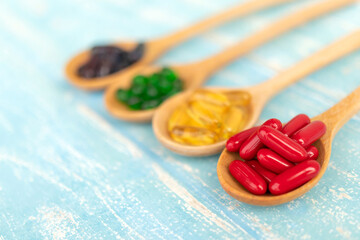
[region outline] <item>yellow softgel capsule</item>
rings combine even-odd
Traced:
[[[177,125],[187,125],[189,120],[189,116],[187,114],[187,106],[185,105],[181,105],[174,110],[168,122],[168,131],[170,131]]]
[[[247,108],[251,101],[251,97],[248,93],[235,91],[225,94],[203,89],[197,91],[191,96],[187,102],[177,108],[170,117],[168,124],[168,130],[171,137],[177,142],[188,145],[207,145],[215,143],[219,141],[225,140],[242,130],[247,120],[248,110]]]
[[[175,126],[188,126],[199,127],[203,127],[203,125],[196,121],[190,116],[188,114],[188,107],[185,103],[174,110],[174,112],[172,113],[170,118],[168,122],[168,129],[169,133]]]
[[[173,140],[180,143],[188,145],[209,145],[214,143],[218,140],[217,139],[216,133],[204,128],[195,127],[187,126],[175,126],[170,132],[170,134]]]
[[[241,130],[242,130],[245,124],[246,120],[246,115],[245,109],[238,107],[234,106],[229,108],[229,109],[224,116],[223,123],[223,127],[220,135],[219,138],[221,140],[227,139],[239,132]]]
[[[197,90],[190,98],[188,104],[188,114],[196,121],[205,127],[211,128],[217,130],[221,128],[222,124],[222,116],[231,104],[228,99],[224,94],[219,93],[209,90]]]
[[[232,92],[228,92],[225,94],[227,98],[228,98],[232,105],[239,106],[247,106],[250,104],[251,100],[251,96],[248,92],[244,92],[234,91]]]
[[[198,90],[194,92],[194,94],[190,97],[189,101],[200,101],[219,106],[226,107],[230,106],[231,104],[229,100],[226,95],[214,91],[208,90]]]
[[[215,128],[216,129],[221,128],[223,115],[226,111],[228,107],[226,106],[221,106],[213,104],[208,102],[202,101],[192,101],[188,103],[187,113],[190,116],[197,122],[201,125],[205,127]]]

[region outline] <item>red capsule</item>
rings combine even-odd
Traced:
[[[236,134],[228,139],[226,145],[227,150],[231,152],[235,152],[239,151],[240,147],[244,141],[250,137],[250,135],[257,131],[257,129],[260,127],[255,127],[251,128]]]
[[[261,142],[257,135],[257,132],[254,132],[248,139],[244,141],[240,148],[240,149],[239,153],[241,158],[245,160],[249,160],[254,159],[254,158],[259,150],[264,146]],[[270,119],[265,122],[264,122],[262,126],[268,126],[275,129],[281,130],[282,126],[282,124],[279,120],[274,118],[275,119]]]
[[[281,131],[282,129],[282,125],[281,121],[275,118],[271,118],[273,119],[270,119],[266,121],[261,125],[264,126],[268,126],[274,129]]]
[[[258,136],[257,137],[257,132],[255,132],[241,145],[239,153],[240,157],[245,160],[249,160],[254,159],[254,158],[259,150],[265,146],[261,143],[261,142]]]
[[[302,146],[306,148],[309,146],[324,135],[326,131],[326,125],[321,121],[314,121],[309,124],[303,128],[294,133],[291,138],[297,142]]]
[[[310,119],[307,115],[303,114],[299,114],[293,118],[282,128],[282,132],[286,135],[291,137],[291,135],[298,131],[300,129],[304,127],[309,124],[311,120]]]
[[[312,160],[316,160],[317,159],[319,154],[318,149],[314,146],[310,145],[312,146],[308,146],[310,147],[306,148],[307,153],[308,151],[308,158]]]
[[[267,169],[278,174],[279,174],[290,168],[294,166],[294,164],[288,161],[276,153],[272,151],[269,149],[260,149],[257,154],[257,158],[260,164]]]
[[[277,195],[283,194],[288,192],[302,185],[310,180],[315,177],[318,173],[320,168],[320,164],[314,160],[308,160],[303,162],[302,162],[295,166],[278,175],[278,176],[273,179],[269,186],[269,189],[272,194]]]
[[[254,170],[244,162],[243,162],[239,160],[235,160],[229,164],[229,170],[232,176],[250,192],[257,195],[265,194],[267,190],[267,185],[264,179]]]
[[[266,169],[262,166],[261,166],[259,162],[255,160],[250,160],[252,161],[246,161],[246,165],[247,164],[255,170],[259,175],[263,177],[264,180],[268,183],[270,183],[272,179],[276,177],[276,174]]]
[[[308,159],[307,151],[299,144],[288,137],[281,132],[270,127],[266,126],[261,126],[258,131],[258,136],[262,143],[286,159],[293,162],[300,162]]]

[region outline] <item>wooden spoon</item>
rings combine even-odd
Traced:
[[[325,112],[313,118],[312,120],[319,120],[324,122],[327,127],[327,133],[319,140],[315,144],[319,151],[319,156],[317,161],[320,163],[321,167],[317,176],[302,186],[292,191],[285,194],[275,196],[270,194],[262,195],[254,195],[249,192],[233,178],[229,171],[229,165],[233,160],[240,159],[239,154],[228,152],[225,148],[220,157],[217,166],[217,174],[222,187],[230,195],[236,199],[243,202],[254,205],[267,206],[277,205],[285,203],[295,199],[301,196],[315,186],[326,171],[331,155],[331,146],[333,139],[340,128],[355,114],[360,110],[360,87],[334,106]]]
[[[357,31],[352,34],[339,41],[332,44],[311,56],[303,60],[284,72],[267,81],[252,87],[240,89],[228,88],[208,88],[221,93],[246,92],[250,94],[252,98],[248,110],[248,121],[244,129],[250,128],[254,125],[261,113],[264,106],[269,99],[281,90],[293,83],[299,80],[313,72],[350,53],[360,48],[360,31]],[[193,91],[188,91],[175,96],[162,104],[156,113],[153,120],[153,127],[155,135],[162,144],[169,149],[179,154],[189,156],[205,156],[219,153],[224,148],[226,141],[222,141],[211,145],[197,146],[184,145],[174,141],[170,136],[167,128],[169,119],[173,111],[181,104],[185,103]]]
[[[289,30],[305,23],[315,18],[355,1],[353,0],[327,0],[307,7],[289,15],[273,23],[249,37],[224,51],[209,58],[199,62],[189,64],[169,67],[176,72],[183,81],[185,86],[185,90],[195,89],[201,86],[214,72],[233,60],[249,52],[264,43]],[[121,80],[111,85],[105,92],[105,105],[110,114],[119,119],[135,122],[147,122],[151,120],[156,109],[137,111],[132,111],[125,105],[116,99],[116,93],[119,88],[128,88],[130,85],[134,76],[126,72]],[[139,73],[146,75],[157,71],[161,68],[157,66],[149,66]]]
[[[149,41],[145,43],[145,52],[141,60],[125,69],[110,75],[104,77],[89,79],[78,76],[77,72],[80,66],[82,66],[90,57],[90,51],[88,50],[82,52],[70,59],[65,68],[65,73],[68,80],[74,85],[87,90],[98,90],[106,87],[117,80],[130,77],[137,73],[144,67],[155,60],[168,49],[197,34],[235,18],[236,17],[244,16],[253,12],[259,11],[259,10],[293,0],[254,0],[239,5],[217,15],[207,19],[173,34],[157,39]],[[136,42],[120,42],[111,44],[125,49],[126,50],[132,50],[138,43]]]

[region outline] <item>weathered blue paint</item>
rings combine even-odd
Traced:
[[[43,0],[5,0],[0,3],[0,239],[242,239],[360,239],[359,175],[360,163],[360,115],[356,116],[344,126],[335,139],[330,166],[318,185],[303,197],[284,205],[264,208],[247,205],[234,200],[223,191],[216,176],[217,156],[202,158],[181,157],[162,147],[154,136],[150,124],[134,124],[112,119],[103,107],[102,93],[84,92],[69,85],[63,75],[63,67],[67,59],[78,50],[96,43],[119,39],[147,39],[166,34],[240,1],[230,0],[168,0],[96,0],[92,1],[78,0],[47,1]],[[269,43],[220,71],[208,81],[206,85],[246,86],[262,82],[329,43],[360,27],[360,6],[357,4],[303,26]],[[261,120],[276,116],[284,121],[301,112],[314,116],[325,110],[360,85],[360,52],[356,52],[295,84],[278,95],[266,105]],[[270,9],[238,20],[188,41],[166,54],[158,63],[179,63],[197,60],[215,53],[289,12],[313,1],[308,0]]]

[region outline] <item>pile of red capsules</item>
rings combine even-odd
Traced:
[[[260,126],[249,129],[232,136],[227,142],[226,147],[229,152],[239,152],[240,157],[246,161],[235,160],[229,164],[229,170],[233,177],[238,181],[250,192],[257,195],[265,194],[268,188],[271,194],[278,195],[286,193],[304,184],[316,176],[320,168],[320,164],[316,161],[319,153],[317,148],[312,144],[326,133],[326,125],[320,121],[315,121],[311,122],[310,118],[304,114],[299,114],[283,126],[281,122],[277,119],[270,119]]]

